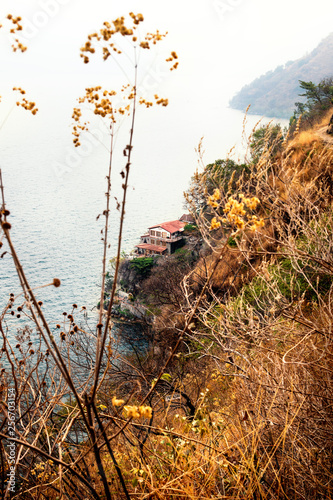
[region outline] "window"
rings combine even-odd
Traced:
[[[167,238],[167,233],[166,232],[162,232],[162,238]]]
[[[156,235],[157,237],[161,237],[161,232],[160,231],[156,231]]]
[[[155,236],[156,234],[154,230],[151,230],[150,232],[151,236]]]
[[[155,244],[155,240],[153,239],[151,239],[151,244],[155,245],[153,244]]]

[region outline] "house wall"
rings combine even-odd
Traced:
[[[152,238],[154,237],[148,239],[151,240],[147,243],[154,244],[160,246],[165,247],[167,246],[167,242],[165,240],[161,240],[158,238]]]
[[[158,227],[157,228],[151,229],[149,229],[149,233],[151,237],[156,238],[154,237],[163,238],[170,238],[170,233],[162,228]],[[156,232],[159,232],[160,234],[158,237],[156,234]]]
[[[153,229],[149,229],[149,239],[148,243],[153,244],[160,246],[167,247],[167,240],[171,238],[171,234],[167,231],[160,227],[157,227]]]

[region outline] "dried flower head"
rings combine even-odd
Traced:
[[[33,115],[36,115],[38,111],[38,109],[35,102],[29,101],[24,97],[21,101],[17,101],[15,105],[20,106],[24,108],[25,110],[30,111],[31,111]],[[26,92],[20,87],[13,87],[13,90],[18,92],[22,95],[25,95]]]
[[[210,230],[214,230],[219,228],[221,226],[221,222],[219,221],[218,221],[216,217],[213,217],[213,220],[212,218],[211,223]]]
[[[246,198],[243,194],[239,194],[239,201],[233,196],[229,197],[223,209],[224,217],[218,215],[212,219],[211,223],[210,230],[218,229],[223,222],[235,227],[237,231],[242,230],[248,227],[252,230],[255,230],[265,225],[263,219],[258,220],[254,214],[251,218],[248,210],[255,210],[261,201],[256,197]],[[207,204],[217,210],[220,206],[220,202],[221,194],[219,189],[215,189],[214,194],[208,197]]]
[[[20,16],[15,17],[11,14],[6,15],[6,20],[9,21],[10,26],[9,33],[13,35],[23,30],[23,27],[21,23],[22,19]],[[27,49],[27,47],[22,44],[17,38],[14,38],[14,43],[12,44],[12,48],[15,53],[18,49],[19,50],[24,53]],[[1,29],[2,25],[0,25]]]
[[[112,405],[116,407],[122,406],[125,402],[123,399],[117,399],[115,395],[112,399]]]
[[[124,408],[125,414],[127,418],[151,418],[152,416],[152,408],[148,406],[139,406],[141,407],[135,406],[124,406]]]

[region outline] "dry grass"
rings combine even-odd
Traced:
[[[333,360],[331,346],[331,337],[323,339],[321,335],[290,320],[280,321],[273,331],[266,327],[257,341],[253,330],[247,339],[233,339],[233,351],[239,351],[230,363],[230,356],[223,356],[217,345],[211,353],[211,360],[202,371],[202,392],[197,396],[195,417],[190,419],[181,408],[173,408],[169,399],[155,399],[154,407],[156,414],[150,434],[141,451],[131,445],[137,438],[136,427],[143,425],[137,423],[117,440],[117,460],[125,474],[131,498],[187,499],[220,498],[231,499],[258,498],[262,499],[281,498],[295,499],[332,498],[332,435],[333,431],[332,404],[333,385],[332,380]],[[190,393],[196,373],[191,372],[182,380],[182,390]],[[109,480],[115,480],[115,474],[110,463]],[[122,496],[115,483],[114,494]],[[221,327],[217,324],[216,333],[221,335]],[[91,474],[96,476],[92,467]]]

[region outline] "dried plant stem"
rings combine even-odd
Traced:
[[[105,429],[101,420],[99,416],[95,405],[93,401],[92,406],[92,408],[99,427],[102,435],[104,439],[104,443],[107,447],[110,456],[112,460],[118,476],[127,500],[130,500],[130,496],[126,487],[125,481],[124,480],[123,475],[115,457],[115,456],[111,447],[110,441],[107,436],[106,433]]]
[[[105,289],[106,265],[107,259],[108,237],[110,210],[111,183],[112,163],[113,158],[114,138],[114,125],[113,121],[110,128],[111,132],[110,143],[109,166],[107,178],[106,203],[105,217],[104,236],[103,252],[102,267],[102,279],[100,301],[99,319],[99,323],[102,324],[103,316],[104,293]],[[100,340],[100,336],[98,336],[98,343]],[[101,347],[98,345],[97,350]]]
[[[69,471],[83,483],[89,490],[93,496],[97,500],[101,500],[101,497],[97,493],[94,488],[82,475],[77,472],[73,466],[67,463],[60,460],[52,455],[50,455],[40,448],[34,446],[27,441],[22,439],[12,438],[12,441],[23,446],[24,447],[28,448],[34,452],[39,456],[42,456],[51,461],[61,466],[65,469]],[[7,435],[0,432],[0,437],[5,440],[7,439]]]
[[[120,219],[120,226],[118,236],[118,244],[115,269],[114,278],[108,309],[105,322],[103,335],[101,327],[98,331],[98,348],[96,354],[95,378],[90,397],[91,401],[95,398],[96,392],[98,387],[103,355],[111,319],[112,308],[116,291],[119,268],[120,263],[121,249],[123,229],[125,213],[126,199],[131,161],[131,158],[133,146],[133,139],[136,111],[137,87],[137,62],[135,62],[135,71],[133,91],[134,96],[133,98],[132,119],[129,143],[127,149],[128,152],[127,161],[125,168],[125,177],[123,185],[123,195]]]

